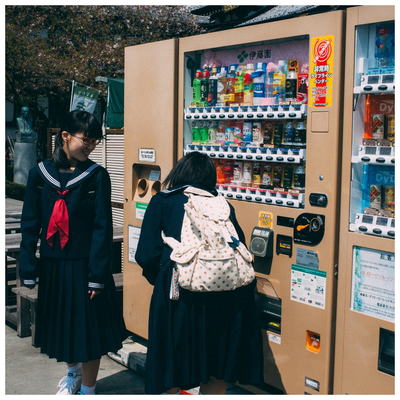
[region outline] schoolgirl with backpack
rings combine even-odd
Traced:
[[[146,211],[135,256],[137,263],[143,268],[143,275],[154,287],[150,308],[149,323],[149,335],[146,364],[146,394],[177,393],[182,390],[200,386],[200,394],[226,394],[226,383],[263,384],[263,359],[262,336],[255,305],[254,294],[256,282],[250,254],[245,246],[244,234],[236,219],[234,209],[216,190],[216,173],[214,164],[209,156],[198,152],[191,152],[178,161],[163,183],[165,190],[153,196]]]

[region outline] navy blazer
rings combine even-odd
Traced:
[[[79,162],[72,174],[64,190],[69,190],[65,196],[60,196],[61,186],[58,171],[49,160],[40,163],[30,171],[25,195],[21,220],[21,227],[22,239],[20,249],[20,259],[19,274],[26,284],[33,283],[37,276],[37,260],[35,255],[39,237],[40,241],[40,255],[44,257],[69,259],[88,258],[88,280],[90,288],[103,288],[109,277],[113,235],[111,201],[111,184],[108,171],[88,158],[85,162]],[[58,233],[55,236],[52,247],[46,242],[47,230],[55,202],[64,197],[69,217],[69,240],[62,250]],[[88,193],[88,180],[93,174],[95,183],[95,197],[92,201]]]

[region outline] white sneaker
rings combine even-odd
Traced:
[[[82,376],[75,373],[69,372],[68,375],[62,378],[59,383],[58,386],[60,388],[56,395],[73,395],[77,393],[81,386],[82,380]]]

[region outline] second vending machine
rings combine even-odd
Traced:
[[[254,392],[274,392],[292,394],[332,394],[336,296],[337,280],[336,276],[339,215],[339,192],[341,128],[343,12],[338,12],[286,20],[186,38],[179,40],[178,112],[178,158],[191,151],[201,151],[213,158],[217,173],[218,191],[233,204],[239,222],[245,233],[248,247],[253,254],[258,283],[256,298],[264,336],[265,388],[248,388]]]

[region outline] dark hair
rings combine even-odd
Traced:
[[[54,150],[51,159],[56,168],[70,168],[70,163],[63,149],[64,142],[62,136],[62,132],[65,131],[71,134],[84,133],[82,134],[86,137],[101,139],[102,137],[102,129],[100,124],[92,114],[88,112],[80,110],[76,110],[68,113],[62,122],[60,131],[55,136]]]
[[[195,184],[200,185],[209,190],[215,189],[216,183],[216,171],[215,166],[212,160],[208,155],[197,152],[191,152],[182,158],[181,158],[167,176],[163,183],[164,188],[170,188],[176,186],[190,184]]]

